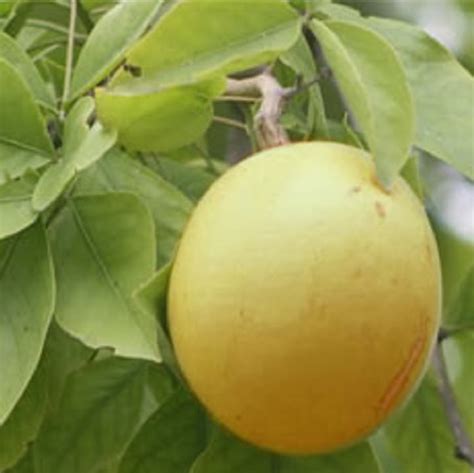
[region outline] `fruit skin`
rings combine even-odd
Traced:
[[[378,186],[371,157],[361,150],[336,143],[301,143],[267,150],[241,163],[218,180],[199,203],[182,237],[171,278],[168,303],[170,333],[180,366],[192,390],[217,420],[239,437],[265,449],[292,454],[326,453],[344,447],[366,437],[411,395],[425,370],[439,327],[441,302],[440,267],[436,243],[421,203],[400,177],[389,194]]]

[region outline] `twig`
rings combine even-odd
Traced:
[[[263,72],[255,76],[242,79],[228,79],[225,95],[232,96],[261,97],[262,99],[259,109],[255,117],[255,128],[259,147],[263,149],[290,143],[286,132],[279,122],[283,109],[284,104],[289,95],[294,92],[294,88],[284,88],[279,83],[270,73],[268,69]]]
[[[433,366],[438,378],[438,389],[451,430],[455,444],[455,453],[456,457],[474,467],[474,448],[467,432],[463,424],[456,401],[454,392],[449,379],[445,359],[442,350],[442,344],[437,342],[433,356]]]
[[[74,48],[74,39],[76,23],[77,13],[77,0],[70,0],[70,17],[69,21],[68,42],[66,60],[65,76],[64,80],[63,95],[61,105],[61,118],[64,119],[65,110],[65,106],[67,99],[69,95],[72,73],[73,60]]]
[[[213,119],[216,122],[226,125],[238,128],[247,131],[247,126],[243,123],[239,121],[235,120],[225,117],[218,116],[214,116]]]

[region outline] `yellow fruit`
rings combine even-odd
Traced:
[[[199,203],[183,236],[172,273],[169,294],[169,324],[177,358],[191,388],[214,417],[236,435],[256,445],[278,452],[297,454],[329,452],[355,442],[370,434],[412,393],[425,370],[438,328],[440,313],[440,270],[436,244],[422,205],[400,177],[389,194],[378,186],[373,164],[366,152],[336,143],[303,143],[272,149],[244,161],[219,179]]]

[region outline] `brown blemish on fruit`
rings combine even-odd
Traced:
[[[378,415],[383,416],[386,412],[390,411],[398,399],[400,394],[404,391],[410,379],[412,373],[424,351],[427,337],[427,329],[428,321],[424,319],[418,335],[410,349],[407,359],[392,379],[377,405]]]
[[[360,193],[362,189],[361,186],[356,186],[352,188],[351,187],[350,194],[355,194]]]
[[[375,207],[376,211],[380,218],[385,218],[386,216],[386,210],[382,203],[378,201],[375,202]]]

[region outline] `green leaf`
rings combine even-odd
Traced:
[[[116,5],[103,16],[96,24],[81,51],[73,75],[70,98],[75,98],[93,87],[111,72],[120,63],[129,47],[141,36],[156,14],[162,4],[161,0],[154,1],[124,1]]]
[[[0,141],[0,186],[10,180],[16,179],[23,176],[27,171],[37,169],[45,165],[50,162],[50,159],[29,149],[13,144],[4,143]]]
[[[66,206],[54,221],[51,233],[53,254],[56,265],[58,288],[56,318],[62,328],[93,348],[109,347],[115,350],[118,355],[159,360],[159,354],[156,341],[156,320],[139,311],[132,299],[132,294],[137,287],[152,276],[155,265],[155,244],[153,222],[150,213],[137,197],[130,194],[110,193],[112,194],[86,196],[69,199]]]
[[[90,360],[93,352],[66,334],[53,322],[49,329],[39,364],[25,391],[6,421],[0,428],[0,471],[15,464],[27,451],[27,447],[35,440],[42,422],[46,414],[57,407],[67,376]]]
[[[205,446],[206,436],[206,431],[204,415],[198,404],[185,391],[181,390],[175,394],[153,415],[147,421],[132,442],[125,454],[118,473],[183,473],[187,473],[195,458]]]
[[[379,177],[385,186],[389,187],[407,159],[414,139],[415,124],[413,101],[402,66],[392,46],[381,36],[367,28],[354,23],[342,21],[331,21],[326,23],[312,21],[312,28],[322,46],[323,51],[344,96],[361,130],[364,134],[374,156]]]
[[[148,168],[133,160],[125,153],[113,150],[94,166],[82,174],[75,187],[77,195],[115,191],[130,192],[138,196],[151,210],[155,224],[155,229],[157,244],[157,266],[159,267],[171,259],[177,242],[181,235],[193,208],[193,204],[180,192],[174,187]]]
[[[32,206],[31,200],[34,188],[36,184],[36,179],[32,176],[28,176],[20,180],[12,181],[0,186],[0,213],[1,217],[0,224],[0,240],[16,233],[31,225],[37,219],[38,215],[34,210]]]
[[[421,179],[419,167],[419,161],[418,156],[412,155],[407,161],[404,166],[402,170],[402,176],[409,185],[413,191],[419,198],[423,203],[424,199],[424,192],[423,185]]]
[[[204,194],[217,177],[204,170],[192,165],[180,163],[175,160],[164,158],[158,158],[157,163],[159,168],[159,172],[161,176],[179,189],[191,200],[197,202]]]
[[[419,389],[406,407],[395,415],[383,430],[383,440],[388,450],[396,460],[400,467],[400,472],[407,473],[418,473],[422,472],[439,473],[468,473],[472,470],[467,464],[455,457],[455,448],[452,434],[446,419],[434,378],[429,374],[423,381]]]
[[[0,425],[4,422],[22,395],[37,366],[53,311],[55,297],[52,262],[43,227],[40,222],[14,237],[0,241],[0,359],[9,361],[2,363],[2,381],[0,385]]]
[[[415,100],[417,129],[415,145],[450,164],[467,176],[474,180],[474,162],[473,158],[474,146],[472,141],[473,123],[474,80],[471,74],[458,63],[451,53],[423,31],[417,27],[393,20],[370,18],[367,24],[386,38],[394,47],[403,64]]]
[[[115,143],[117,136],[115,130],[105,130],[100,123],[96,122],[89,128],[88,122],[94,110],[94,100],[90,97],[85,97],[77,101],[66,120],[65,127],[63,154],[65,160],[73,164],[77,171],[81,171],[85,169],[101,158]]]
[[[472,300],[472,274],[474,270],[474,246],[473,242],[467,241],[457,235],[440,221],[432,220],[432,226],[437,240],[441,263],[443,288],[443,311],[444,325],[448,328],[456,328],[474,320]]]
[[[84,170],[98,160],[116,143],[116,132],[105,130],[98,121],[89,129],[88,122],[94,110],[94,100],[88,96],[77,101],[65,120],[63,159],[52,165],[41,177],[35,189],[33,196],[33,208],[38,211],[43,211],[50,205],[62,194],[77,172]]]
[[[469,272],[462,282],[455,304],[451,308],[449,316],[449,323],[457,329],[469,328],[474,331],[474,264],[472,264]]]
[[[54,98],[45,84],[39,72],[31,59],[28,55],[12,37],[4,33],[0,33],[0,58],[4,59],[13,66],[14,66],[28,84],[36,100],[43,106],[51,110],[55,110]]]
[[[146,399],[145,392],[148,364],[140,361],[114,358],[109,358],[89,365],[70,375],[58,409],[48,418],[42,427],[34,449],[36,473],[66,472],[71,473],[89,473],[95,471],[121,455],[142,421],[142,412]]]
[[[374,454],[370,446],[367,442],[363,442],[351,448],[329,455],[318,456],[303,458],[305,457],[283,457],[279,459],[280,470],[276,470],[282,473],[311,473],[315,472],[326,473],[383,473],[379,467]]]
[[[158,22],[155,28],[134,46],[127,56],[127,62],[140,70],[140,76],[135,78],[124,71],[117,75],[111,84],[114,91],[125,90],[129,93],[151,93],[166,87],[194,83],[210,76],[221,76],[274,60],[283,51],[291,47],[298,37],[301,23],[299,15],[283,0],[268,0],[264,2],[223,0],[218,2],[206,0],[189,0],[185,2],[177,2]]]
[[[3,59],[0,58],[0,109],[2,112],[0,115],[0,141],[30,149],[35,152],[46,157],[53,154],[53,149],[51,143],[47,134],[45,124],[38,107],[35,103],[34,96],[19,71]]]
[[[0,426],[0,471],[12,466],[26,453],[28,444],[35,439],[47,408],[48,398],[47,384],[44,378],[45,374],[44,365],[40,364],[30,381],[26,389],[8,418],[4,424]]]
[[[32,197],[32,204],[34,211],[39,212],[43,211],[50,205],[61,195],[73,178],[75,174],[74,166],[69,162],[62,160],[49,167],[39,180],[35,188]]]
[[[243,471],[250,471],[254,473],[344,473],[379,473],[379,469],[375,458],[370,447],[367,443],[362,443],[349,449],[341,451],[331,455],[303,456],[298,457],[282,456],[260,450],[238,439],[229,433],[216,429],[213,439],[206,450],[196,461],[189,473],[239,473]]]
[[[12,468],[7,470],[6,473],[36,473],[32,451],[30,448],[28,451],[16,465]]]
[[[219,429],[216,429],[209,445],[192,466],[190,473],[236,473],[242,471],[248,471],[254,473],[281,473],[279,468],[274,460],[273,455],[261,450],[241,441],[230,434]]]
[[[215,80],[204,84],[172,88],[157,93],[142,95],[118,94],[99,88],[96,93],[97,111],[100,121],[107,127],[117,130],[119,142],[129,150],[150,151],[166,151],[190,144],[203,135],[211,123],[213,117],[212,98],[221,94],[224,89],[224,80]]]

